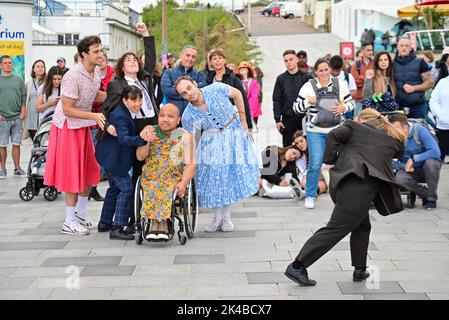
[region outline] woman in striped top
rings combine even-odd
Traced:
[[[316,63],[314,68],[317,79],[310,80],[300,89],[297,100],[294,104],[293,108],[296,113],[306,113],[307,125],[306,131],[309,150],[309,159],[306,183],[306,195],[305,208],[309,209],[313,209],[315,205],[314,203],[317,196],[319,175],[322,165],[323,157],[327,141],[327,134],[345,120],[344,113],[354,110],[354,103],[347,85],[341,80],[331,77],[330,63],[323,59],[319,59]],[[317,104],[324,100],[323,98],[317,99],[317,89],[323,96],[323,93],[334,93],[338,94],[338,100],[329,110],[337,119],[337,123],[332,126],[324,125],[315,119],[319,119],[318,114],[319,109]],[[312,81],[315,85],[315,90]]]

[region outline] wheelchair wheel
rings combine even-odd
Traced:
[[[143,190],[141,186],[141,177],[139,176],[136,182],[134,194],[134,206],[135,222],[136,226],[138,226],[142,223],[140,223],[141,219],[141,213],[140,213],[142,205],[143,194]],[[139,227],[137,230],[139,231]]]
[[[194,237],[194,233],[196,230],[198,218],[198,201],[194,181],[192,180],[189,185],[184,198],[183,202],[184,220],[185,230],[188,238],[191,239]]]
[[[55,201],[57,199],[58,195],[58,190],[53,187],[47,187],[44,191],[44,198],[48,201]]]
[[[28,189],[27,187],[23,187],[19,192],[19,196],[21,199],[22,200],[27,202],[32,200],[34,198],[34,194],[32,190]]]
[[[186,236],[182,235],[179,239],[180,243],[182,246],[186,244],[187,240]]]

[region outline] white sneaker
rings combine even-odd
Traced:
[[[87,215],[84,218],[80,217],[76,212],[75,215],[75,219],[78,221],[80,225],[89,230],[94,230],[98,224]]]
[[[72,221],[70,224],[64,223],[62,229],[62,233],[70,235],[79,235],[79,236],[83,235],[87,235],[90,233],[89,230],[84,227],[77,221]]]
[[[301,200],[305,198],[305,193],[300,186],[298,181],[296,179],[292,178],[293,179],[290,179],[289,183],[293,191],[293,193],[294,197],[298,200]]]
[[[4,170],[0,169],[0,179],[5,179],[7,175],[7,173],[6,169]]]
[[[168,235],[164,233],[159,233],[161,234],[157,234],[157,239],[160,240],[169,240],[169,236]]]
[[[220,218],[214,217],[213,221],[211,223],[205,230],[205,232],[216,232],[221,230],[221,224],[222,222]]]
[[[304,208],[309,209],[314,209],[315,207],[315,200],[314,198],[306,197],[305,201]]]
[[[224,232],[230,232],[234,231],[234,225],[230,218],[223,218],[222,223],[221,230]]]

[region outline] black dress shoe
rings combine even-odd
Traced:
[[[124,240],[128,240],[130,241],[135,239],[134,235],[128,233],[122,228],[118,228],[110,232],[110,239]]]
[[[366,272],[366,268],[355,268],[354,272],[353,273],[353,281],[356,282],[360,282],[364,280],[370,276],[369,272]]]
[[[125,227],[124,228],[124,232],[128,233],[129,234],[134,234],[136,231],[136,227],[133,225],[129,225]]]
[[[107,232],[111,231],[111,225],[101,223],[100,221],[98,224],[98,232]]]
[[[97,187],[92,187],[90,193],[88,197],[88,200],[93,199],[96,201],[104,201],[104,199],[99,193],[97,189]]]
[[[293,268],[293,263],[292,263],[290,264],[289,264],[284,274],[290,279],[295,282],[299,284],[301,286],[315,286],[317,281],[309,279],[308,275],[307,270],[306,268],[302,267],[298,269]]]

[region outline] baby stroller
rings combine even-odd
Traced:
[[[143,195],[143,189],[141,185],[141,177],[139,177],[136,183],[134,198],[134,207],[136,226],[138,235],[136,237],[136,244],[141,245],[144,239],[149,242],[166,242],[172,240],[175,234],[175,222],[178,221],[178,237],[181,245],[185,245],[188,237],[188,239],[192,239],[197,226],[198,216],[198,200],[196,191],[194,178],[189,184],[186,190],[183,198],[178,197],[176,189],[172,197],[171,214],[171,218],[167,220],[168,224],[168,239],[146,239],[150,226],[150,222],[147,218],[143,219],[140,212],[141,211]],[[183,235],[184,229],[187,236]]]
[[[57,199],[58,193],[57,189],[53,187],[48,187],[44,185],[45,159],[48,143],[50,128],[51,128],[53,112],[51,112],[42,120],[37,131],[33,141],[33,146],[27,172],[28,179],[25,187],[22,188],[19,192],[20,198],[24,201],[30,201],[40,193],[40,189],[45,188],[44,193],[44,198],[48,201],[53,201]]]

